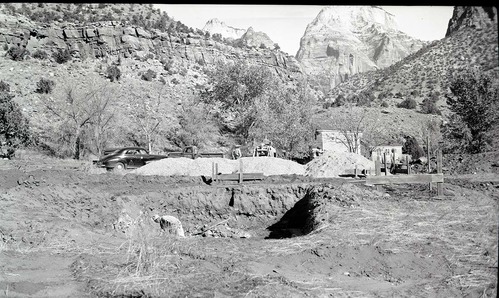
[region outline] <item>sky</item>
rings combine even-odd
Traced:
[[[235,5],[221,4],[215,5],[187,4],[156,4],[155,7],[165,12],[175,20],[195,29],[202,29],[208,20],[215,18],[234,28],[247,29],[252,26],[255,31],[265,32],[275,43],[278,43],[282,51],[294,56],[298,51],[301,38],[305,32],[306,28],[325,6],[321,5]],[[445,37],[448,23],[453,11],[453,6],[380,6],[386,11],[394,15],[400,30],[415,38],[427,41],[437,40]]]

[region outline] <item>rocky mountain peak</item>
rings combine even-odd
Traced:
[[[203,31],[206,31],[213,35],[214,34],[221,34],[223,37],[236,39],[241,38],[241,36],[247,31],[244,29],[236,28],[226,25],[223,21],[219,21],[221,20],[214,18],[216,19],[211,19],[207,22],[203,28]]]
[[[393,15],[376,6],[330,6],[322,9],[315,19],[309,24],[300,42],[300,48],[296,56],[301,63],[306,73],[315,75],[322,84],[327,84],[326,88],[332,88],[355,74],[375,69],[387,67],[419,49],[426,43],[409,36],[398,29],[398,25]]]
[[[262,47],[262,45],[267,48],[273,49],[275,44],[266,33],[262,32],[258,32],[256,31],[251,27],[249,27],[247,31],[242,35],[239,41],[245,46],[250,47]]]
[[[455,32],[467,27],[475,28],[480,30],[485,27],[492,26],[497,26],[497,8],[492,6],[488,7],[480,6],[456,6],[454,9],[452,18],[449,21],[448,30],[447,28],[446,37],[449,36]]]

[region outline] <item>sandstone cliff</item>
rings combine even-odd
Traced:
[[[59,25],[41,25],[20,16],[16,17],[0,14],[0,47],[11,47],[16,46],[26,48],[32,53],[38,49],[43,49],[50,54],[60,49],[69,49],[73,58],[78,59],[98,58],[107,55],[119,55],[123,57],[129,57],[135,54],[142,54],[150,52],[159,55],[165,55],[172,59],[181,59],[187,63],[194,62],[205,64],[213,64],[219,61],[244,60],[250,63],[271,67],[279,74],[285,77],[293,77],[302,75],[301,67],[295,58],[277,50],[262,49],[258,47],[249,48],[233,46],[195,33],[173,32],[162,32],[158,30],[145,30],[140,27],[131,26],[121,22],[99,22],[85,26],[78,26],[73,24]],[[247,38],[244,43],[248,43]]]
[[[393,15],[378,7],[354,6],[333,6],[324,8],[307,28],[300,42],[300,48],[296,57],[302,64],[305,73],[313,75],[322,76],[331,89],[355,74],[386,67],[402,59],[408,55],[420,49],[425,43],[419,40],[412,38],[399,30]]]

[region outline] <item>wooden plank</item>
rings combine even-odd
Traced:
[[[430,182],[439,183],[443,183],[444,179],[443,174],[439,173],[440,174],[420,174],[404,175],[382,176],[366,176],[366,184],[372,185],[385,184],[390,184],[413,183],[432,183]]]
[[[233,174],[221,174],[217,175],[217,181],[240,181],[240,176],[241,176],[238,172]],[[242,176],[242,180],[244,181],[251,180],[262,180],[266,177],[261,173],[243,173]]]

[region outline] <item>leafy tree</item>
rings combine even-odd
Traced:
[[[280,149],[286,150],[289,155],[296,158],[302,158],[308,155],[308,147],[314,137],[315,130],[311,121],[315,99],[305,83],[301,82],[298,86],[288,87],[283,84],[277,84],[274,88],[260,97],[255,101],[256,107],[256,122],[249,132],[250,138],[254,140],[262,140],[266,138],[272,141],[273,145]]]
[[[176,146],[181,147],[191,145],[202,147],[216,141],[220,134],[217,125],[213,116],[209,111],[209,108],[204,104],[198,96],[188,96],[183,102],[177,113],[178,125],[169,133],[169,138]]]
[[[9,147],[14,150],[21,144],[28,144],[30,141],[30,134],[29,123],[26,117],[22,113],[21,109],[13,99],[14,95],[10,94],[9,91],[8,84],[1,82],[2,84],[0,90],[0,141],[7,142]]]
[[[204,101],[208,104],[215,106],[216,115],[219,119],[222,125],[222,129],[227,132],[235,134],[245,140],[249,139],[249,131],[255,124],[257,120],[256,117],[257,107],[255,103],[258,98],[276,86],[276,81],[268,69],[264,67],[248,65],[242,62],[231,64],[218,64],[215,70],[209,74],[209,79],[212,87],[201,94]]]
[[[486,151],[493,141],[491,135],[497,128],[499,121],[499,100],[498,102],[499,89],[494,79],[489,75],[482,72],[477,68],[465,70],[451,81],[450,88],[452,95],[446,98],[449,109],[455,113],[456,117],[451,118],[450,124],[447,126],[445,136],[448,141],[453,142],[460,141],[455,138],[462,134],[455,129],[464,128],[469,135],[465,143],[460,146],[460,151],[471,153],[478,153]],[[463,127],[459,124],[455,121],[462,121]]]
[[[414,160],[418,159],[423,156],[424,156],[424,152],[420,145],[419,144],[416,138],[412,136],[405,136],[405,142],[402,148],[402,153],[411,155],[412,159]]]

